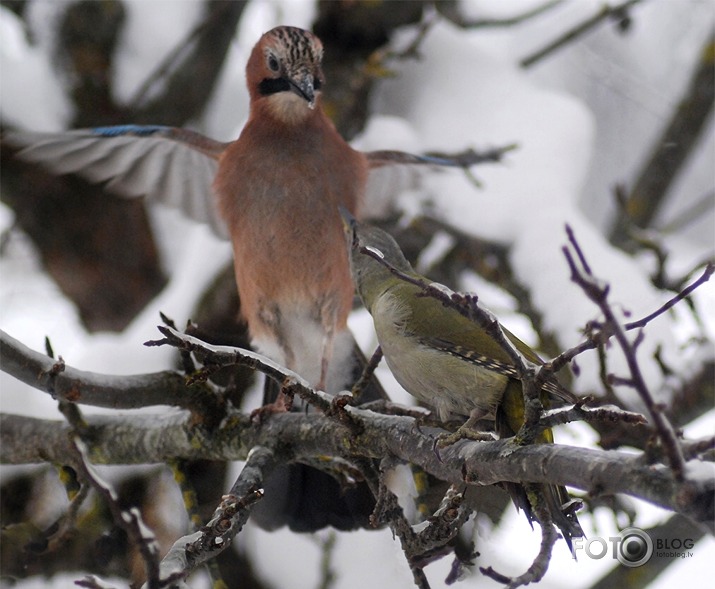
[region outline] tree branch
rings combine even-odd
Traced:
[[[652,153],[640,172],[629,195],[625,198],[610,235],[611,242],[620,247],[628,246],[630,238],[629,234],[631,225],[642,229],[648,227],[657,214],[679,172],[699,139],[710,117],[715,99],[715,36],[710,35],[701,51],[698,67],[678,108],[674,110],[672,118],[653,148]]]
[[[715,264],[708,262],[701,276],[696,280],[677,294],[658,309],[647,316],[637,321],[626,323],[623,329],[630,330],[643,327],[649,322],[660,315],[664,313],[680,301],[688,296],[697,288],[709,280],[715,271]]]
[[[541,526],[542,538],[539,551],[537,555],[527,571],[518,577],[513,578],[509,578],[495,571],[491,567],[479,569],[486,575],[499,582],[504,582],[508,589],[513,589],[533,583],[538,583],[544,576],[548,568],[553,548],[558,536],[549,511],[545,504],[542,501],[534,506],[539,522],[543,522]]]
[[[628,0],[617,6],[603,5],[597,13],[550,43],[545,47],[531,55],[521,60],[520,65],[525,68],[530,67],[550,54],[572,42],[584,34],[590,31],[608,19],[614,19],[628,23],[628,10],[634,5],[642,0]]]
[[[102,480],[89,460],[87,446],[77,435],[73,435],[70,442],[75,450],[73,460],[82,478],[95,489],[104,500],[111,513],[117,526],[124,530],[130,541],[140,554],[144,565],[147,582],[147,589],[160,589],[159,547],[156,539],[149,527],[145,524],[139,511],[136,507],[124,509],[120,506],[117,494],[110,484]]]
[[[489,28],[508,27],[520,24],[543,14],[549,11],[564,2],[564,0],[548,0],[541,4],[514,16],[501,18],[491,18],[469,19],[460,14],[458,10],[458,4],[452,3],[436,3],[436,7],[438,11],[455,24],[463,28]]]
[[[165,335],[165,339],[148,341],[144,345],[151,346],[171,345],[183,351],[198,354],[207,369],[217,366],[241,365],[259,371],[279,384],[287,394],[297,394],[306,402],[313,405],[322,411],[327,412],[331,410],[332,395],[313,389],[306,380],[296,373],[285,368],[263,355],[248,350],[228,346],[210,345],[197,338],[167,326],[157,326],[160,332]],[[191,377],[192,382],[200,379],[200,375]]]
[[[197,568],[217,556],[227,548],[246,523],[252,506],[263,497],[262,484],[277,464],[275,454],[267,448],[258,446],[253,448],[249,453],[244,467],[228,494],[224,495],[221,502],[208,523],[198,531],[180,538],[175,542],[161,562],[160,575],[162,580],[175,582],[186,577]]]
[[[29,348],[0,329],[0,354],[2,371],[35,388],[51,395],[55,398],[74,403],[116,409],[131,409],[156,405],[172,405],[207,413],[212,405],[216,406],[221,402],[212,390],[204,385],[190,387],[186,385],[184,376],[174,371],[168,371],[139,375],[107,375],[79,370],[65,365],[62,371],[57,371],[55,360]]]
[[[291,448],[291,459],[300,460],[323,455],[374,458],[389,456],[415,464],[436,477],[453,484],[491,485],[503,481],[545,483],[571,486],[587,491],[594,496],[621,493],[641,498],[661,507],[684,514],[698,521],[713,521],[713,493],[715,482],[710,464],[696,461],[687,470],[685,480],[679,482],[665,465],[644,463],[644,454],[570,447],[557,444],[542,444],[517,447],[507,440],[488,442],[461,441],[435,454],[433,437],[417,430],[414,418],[382,415],[348,406],[344,409],[360,422],[363,431],[351,438],[350,430],[336,420],[323,415],[286,413],[272,416],[260,425],[253,424],[248,417],[238,414],[230,416],[217,431],[209,432],[193,427],[186,415],[113,417],[87,416],[93,442],[89,452],[92,462],[99,464],[141,464],[163,462],[174,458],[244,461],[250,448],[257,446]],[[71,428],[65,423],[12,415],[0,415],[0,463],[13,464],[44,462],[66,462],[71,450],[67,435]]]
[[[592,273],[573,231],[567,225],[566,229],[570,245],[579,260],[580,268],[578,267],[570,249],[564,245],[563,251],[571,271],[571,280],[580,287],[589,299],[598,306],[605,319],[606,331],[615,338],[626,359],[630,376],[624,383],[635,389],[646,407],[667,455],[677,481],[683,481],[685,461],[673,426],[664,414],[662,406],[656,404],[641,372],[636,353],[642,332],[638,336],[633,344],[628,340],[625,330],[616,318],[608,300],[609,286],[601,284]]]

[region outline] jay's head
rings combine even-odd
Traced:
[[[274,116],[286,123],[296,123],[306,118],[314,108],[324,81],[321,66],[323,51],[322,44],[318,38],[310,32],[296,27],[281,26],[273,29],[264,34],[254,48],[248,61],[246,71],[248,88],[253,103],[265,102]]]

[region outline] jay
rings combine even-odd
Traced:
[[[316,387],[333,393],[351,384],[353,340],[346,326],[354,294],[339,206],[360,218],[362,201],[370,173],[381,167],[420,164],[464,167],[471,164],[463,159],[414,155],[395,151],[359,152],[341,137],[321,107],[321,91],[324,81],[321,65],[323,50],[320,40],[309,31],[282,25],[264,33],[253,49],[246,66],[246,80],[250,97],[250,114],[238,139],[224,144],[184,128],[127,125],[68,131],[60,134],[17,132],[5,135],[8,143],[23,148],[19,157],[44,164],[56,173],[78,173],[95,182],[108,182],[108,188],[126,196],[144,196],[179,208],[199,222],[208,223],[218,235],[231,239],[241,308],[255,348],[303,377]],[[279,398],[274,409],[285,409]]]

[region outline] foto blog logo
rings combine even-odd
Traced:
[[[653,542],[648,534],[638,528],[625,528],[619,535],[606,538],[596,536],[588,538],[573,538],[573,544],[575,555],[580,551],[584,551],[587,557],[596,560],[609,557],[628,567],[638,567],[643,565],[651,558],[654,549]]]
[[[634,527],[625,528],[618,536],[607,537],[573,538],[574,552],[583,551],[588,558],[598,560],[609,557],[619,562],[626,567],[639,567],[647,563],[655,553],[659,558],[689,558],[693,556],[692,548],[696,542],[692,539],[665,539],[659,538],[654,541],[645,531]]]

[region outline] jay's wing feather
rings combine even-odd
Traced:
[[[59,174],[76,173],[93,182],[106,182],[107,189],[127,197],[145,196],[149,199],[179,209],[192,219],[209,225],[218,236],[227,238],[226,228],[218,216],[212,197],[211,186],[216,173],[219,157],[227,144],[215,141],[195,132],[174,127],[125,125],[71,131],[59,133],[13,132],[4,135],[3,140],[20,150],[17,155],[22,159],[38,163]]]
[[[386,166],[403,165],[424,165],[450,167],[465,167],[465,163],[457,157],[453,157],[445,155],[438,156],[426,154],[422,155],[394,150],[380,150],[376,151],[366,152],[366,156],[371,170]]]
[[[453,153],[436,152],[423,154],[412,154],[407,152],[392,150],[385,150],[366,152],[366,156],[371,170],[387,166],[404,165],[426,165],[434,167],[456,167],[465,169],[477,164],[486,163],[497,163],[502,161],[504,155],[518,146],[513,144],[502,147],[494,148],[479,152],[472,149],[467,149],[461,152]]]
[[[370,172],[366,192],[367,213],[378,217],[386,213],[390,203],[385,203],[385,195],[396,195],[405,191],[418,189],[423,175],[426,171],[434,172],[446,168],[458,168],[464,170],[481,163],[497,163],[502,161],[505,154],[514,149],[517,145],[508,145],[479,152],[469,149],[455,153],[437,153],[415,154],[394,150],[384,150],[365,152]]]
[[[379,217],[389,215],[392,199],[404,192],[418,190],[422,182],[423,177],[426,172],[438,169],[438,164],[433,161],[428,161],[429,158],[400,151],[384,150],[378,151],[365,152],[368,161],[369,171],[368,180],[365,192],[365,208],[364,213],[369,217]]]

